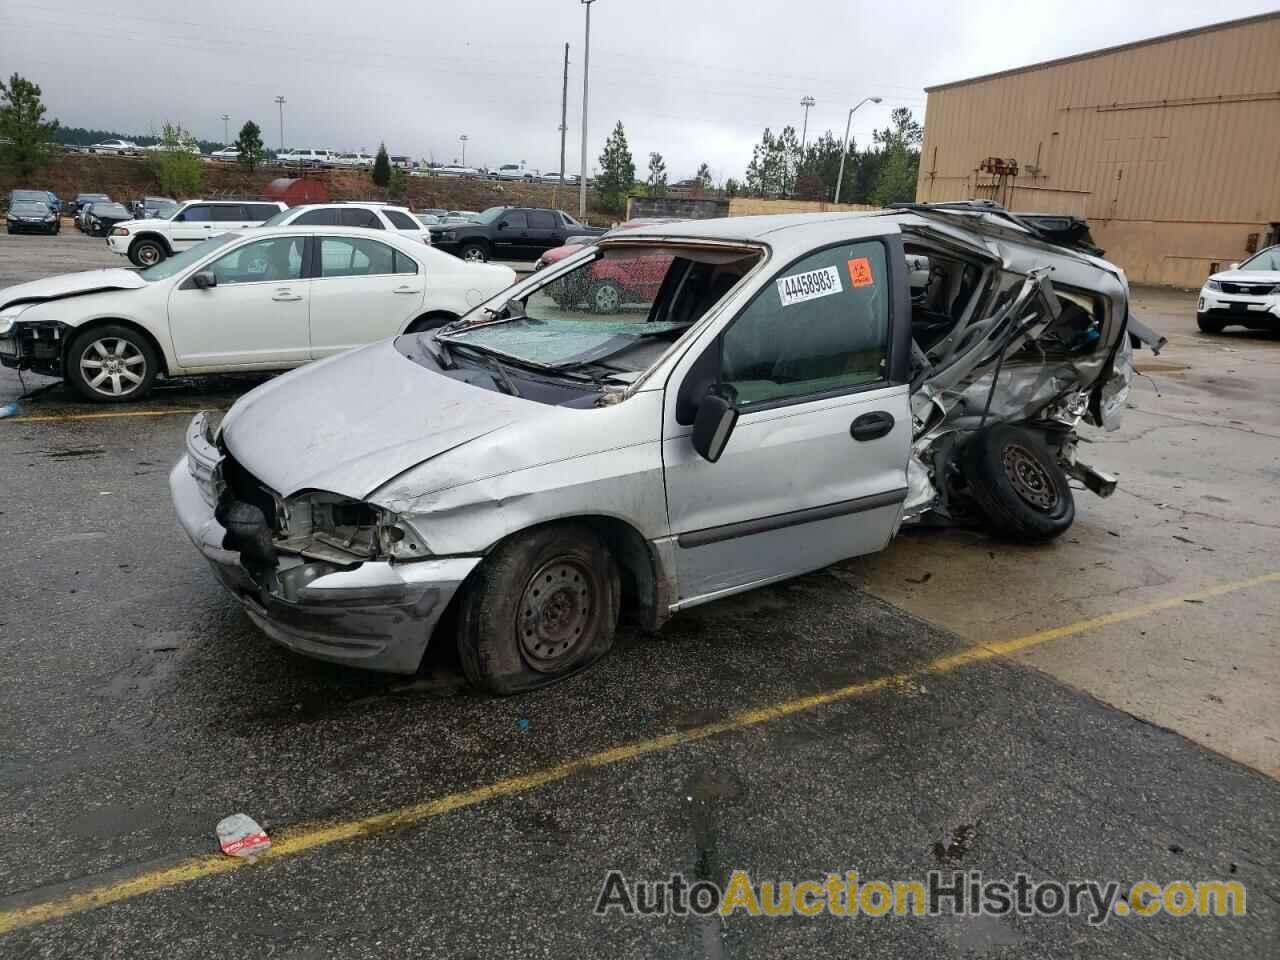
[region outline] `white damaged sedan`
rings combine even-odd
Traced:
[[[145,270],[106,269],[52,277],[0,290],[0,364],[63,378],[85,399],[108,402],[134,401],[146,396],[156,377],[287,369],[393,335],[431,329],[448,323],[515,283],[515,272],[504,266],[466,263],[407,238],[355,228],[294,226],[221,234]]]

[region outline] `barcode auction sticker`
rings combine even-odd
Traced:
[[[827,296],[841,293],[843,289],[839,272],[834,265],[823,268],[778,279],[776,282],[782,306],[788,306]]]

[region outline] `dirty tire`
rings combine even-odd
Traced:
[[[166,259],[167,253],[158,241],[151,239],[144,239],[137,242],[130,248],[128,258],[138,267],[145,268],[156,264]]]
[[[123,325],[107,324],[83,331],[73,339],[67,351],[64,367],[65,379],[82,398],[96,402],[121,403],[139,400],[148,393],[159,369],[159,357],[147,338],[134,329]]]
[[[598,536],[582,523],[550,524],[515,536],[502,544],[483,562],[465,588],[458,616],[458,648],[463,671],[471,684],[495,695],[511,695],[543,687],[577,673],[605,655],[612,645],[620,608],[620,580],[617,565]]]
[[[1202,314],[1197,314],[1197,325],[1200,331],[1207,334],[1218,334],[1222,333],[1226,325],[1224,321],[1206,316]]]
[[[1074,521],[1074,500],[1066,475],[1038,435],[1023,428],[1002,424],[976,433],[965,445],[960,454],[962,471],[973,499],[992,528],[1002,535],[1018,541],[1037,542],[1050,540],[1067,530]]]
[[[489,258],[489,252],[487,246],[482,243],[466,243],[459,249],[459,257],[465,261],[472,262],[486,262]]]

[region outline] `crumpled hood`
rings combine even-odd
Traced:
[[[235,403],[222,422],[222,435],[228,451],[259,480],[284,497],[311,488],[361,500],[395,476],[442,453],[536,414],[540,405],[450,379],[408,359],[397,350],[393,340],[385,340],[308,365],[258,387]]]
[[[8,287],[0,290],[0,309],[16,303],[28,302],[33,303],[107,290],[140,289],[148,284],[135,271],[119,268],[104,269],[59,275]]]

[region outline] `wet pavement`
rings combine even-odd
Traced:
[[[0,933],[0,955],[49,957],[672,956],[1263,957],[1280,946],[1280,782],[990,648],[958,660],[956,653],[1099,613],[1064,604],[1035,578],[1023,581],[1026,624],[1004,619],[987,635],[969,625],[953,634],[861,590],[874,557],[685,613],[654,637],[624,631],[612,655],[592,671],[537,694],[496,701],[465,691],[444,643],[417,677],[381,677],[313,663],[272,646],[219,589],[173,519],[165,478],[180,449],[187,415],[166,410],[223,409],[261,377],[175,384],[126,412],[78,404],[56,385],[22,405],[20,418],[0,421],[0,565],[4,602],[0,609],[0,835],[0,931],[34,905],[78,903],[77,909]],[[1098,928],[1081,918],[625,918],[591,913],[609,868],[637,879],[681,874],[725,883],[733,870],[798,881],[856,869],[866,879],[921,879],[929,869],[979,870],[989,878],[1241,881],[1249,892],[1246,918],[1113,918]],[[1132,612],[1133,605],[1266,571],[1237,557],[1215,570],[1113,599],[1131,619],[1050,642],[1081,650],[1111,629],[1124,639],[1160,629],[1169,611]],[[1274,631],[1276,583],[1246,586],[1189,605],[1198,631]],[[287,855],[227,872],[212,870],[215,822],[232,812],[248,812],[285,846]],[[916,532],[907,547],[932,561],[916,592],[1002,547],[984,543],[957,557],[956,534]],[[1088,521],[1113,528],[1125,519],[1114,500],[1090,506]],[[91,887],[121,898],[93,909],[71,898]],[[0,371],[0,404],[21,392],[13,371]],[[1092,541],[1061,547],[1084,564]],[[742,712],[782,702],[791,708],[744,717]],[[1021,656],[1051,649],[1032,636]],[[595,761],[544,775],[584,756]],[[375,818],[408,809],[399,823]]]

